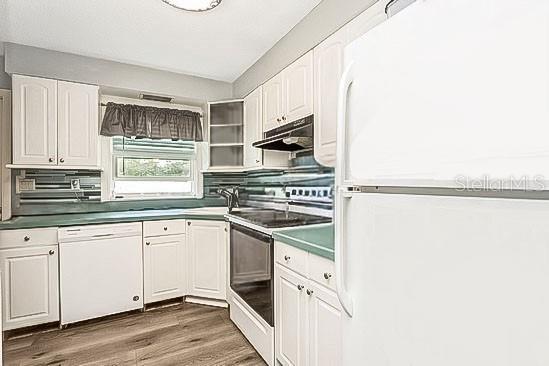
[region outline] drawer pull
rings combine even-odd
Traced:
[[[323,274],[323,277],[327,280],[331,278],[332,276],[332,274],[331,273],[327,273],[327,272]]]
[[[149,246],[150,244],[150,242],[146,242],[146,245]]]
[[[51,255],[55,254],[55,251],[53,250],[49,250],[49,255]]]
[[[168,227],[165,227],[163,228],[165,232],[166,231],[168,230]]]
[[[24,239],[25,243],[26,242],[30,241],[30,237],[29,236],[25,236]]]
[[[285,261],[288,261],[292,258],[289,256],[285,255],[284,257]]]
[[[307,295],[311,296],[314,292],[313,290],[307,289],[306,291]]]
[[[304,287],[303,285],[298,284],[297,287],[297,288],[300,292]]]

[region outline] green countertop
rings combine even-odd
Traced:
[[[150,210],[119,211],[111,212],[81,213],[47,215],[25,216],[12,217],[14,218],[0,223],[0,230],[48,227],[57,227],[81,225],[93,224],[118,223],[146,221],[170,219],[190,219],[213,220],[224,220],[224,214],[217,213],[201,213],[194,209],[175,209],[155,210]]]
[[[333,224],[321,224],[319,225],[310,225],[301,227],[277,230],[273,232],[273,236],[276,241],[279,241],[306,251],[329,259],[334,261],[334,229]]]

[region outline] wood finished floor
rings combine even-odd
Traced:
[[[4,365],[95,365],[99,366],[120,365],[233,365],[252,366],[265,364],[253,348],[230,320],[228,310],[187,303],[153,310],[142,313],[126,314],[72,326],[63,330],[54,330],[4,341]]]

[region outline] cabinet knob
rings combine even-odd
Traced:
[[[53,250],[49,250],[49,255],[51,255],[55,254],[55,251]]]
[[[327,273],[327,272],[323,274],[324,278],[327,280],[331,278],[332,276],[332,274],[331,273]]]
[[[60,163],[64,163],[65,162],[64,158],[60,158],[59,161]]]
[[[286,119],[286,117],[284,116],[282,116],[282,120],[285,121]]]
[[[298,284],[297,287],[297,288],[300,292],[304,287],[303,285]]]
[[[139,296],[134,296],[133,299],[133,301],[138,301],[139,300]]]
[[[285,261],[288,261],[292,258],[289,256],[285,255],[284,257]]]
[[[307,289],[306,291],[307,295],[311,296],[314,292],[313,290]]]
[[[168,230],[168,227],[163,227],[163,230],[166,231]]]
[[[25,243],[26,242],[30,241],[30,237],[29,236],[25,236],[24,239]]]
[[[50,157],[48,160],[50,163],[54,162],[54,159]]]
[[[256,159],[255,161],[256,163],[260,163],[260,160]]]
[[[277,118],[277,122],[281,122],[281,119],[279,118]]]
[[[147,247],[149,244],[150,246],[150,242],[146,242]]]
[[[187,225],[190,226],[191,224],[190,220],[189,222],[188,220]]]

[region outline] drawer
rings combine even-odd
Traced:
[[[330,260],[313,254],[309,254],[308,262],[309,268],[308,277],[312,280],[331,289],[336,290],[335,267],[334,262]]]
[[[184,234],[186,229],[185,220],[183,219],[177,219],[173,220],[167,220],[151,221],[147,221],[143,222],[143,234],[145,237],[152,236],[175,235],[176,234]]]
[[[285,244],[280,242],[275,242],[275,258],[276,262],[297,272],[306,277],[307,271],[307,267],[308,253],[302,250]]]
[[[36,229],[28,229],[6,230],[0,230],[0,249],[9,248],[25,247],[47,245],[54,245],[58,244],[57,228],[38,228]]]

